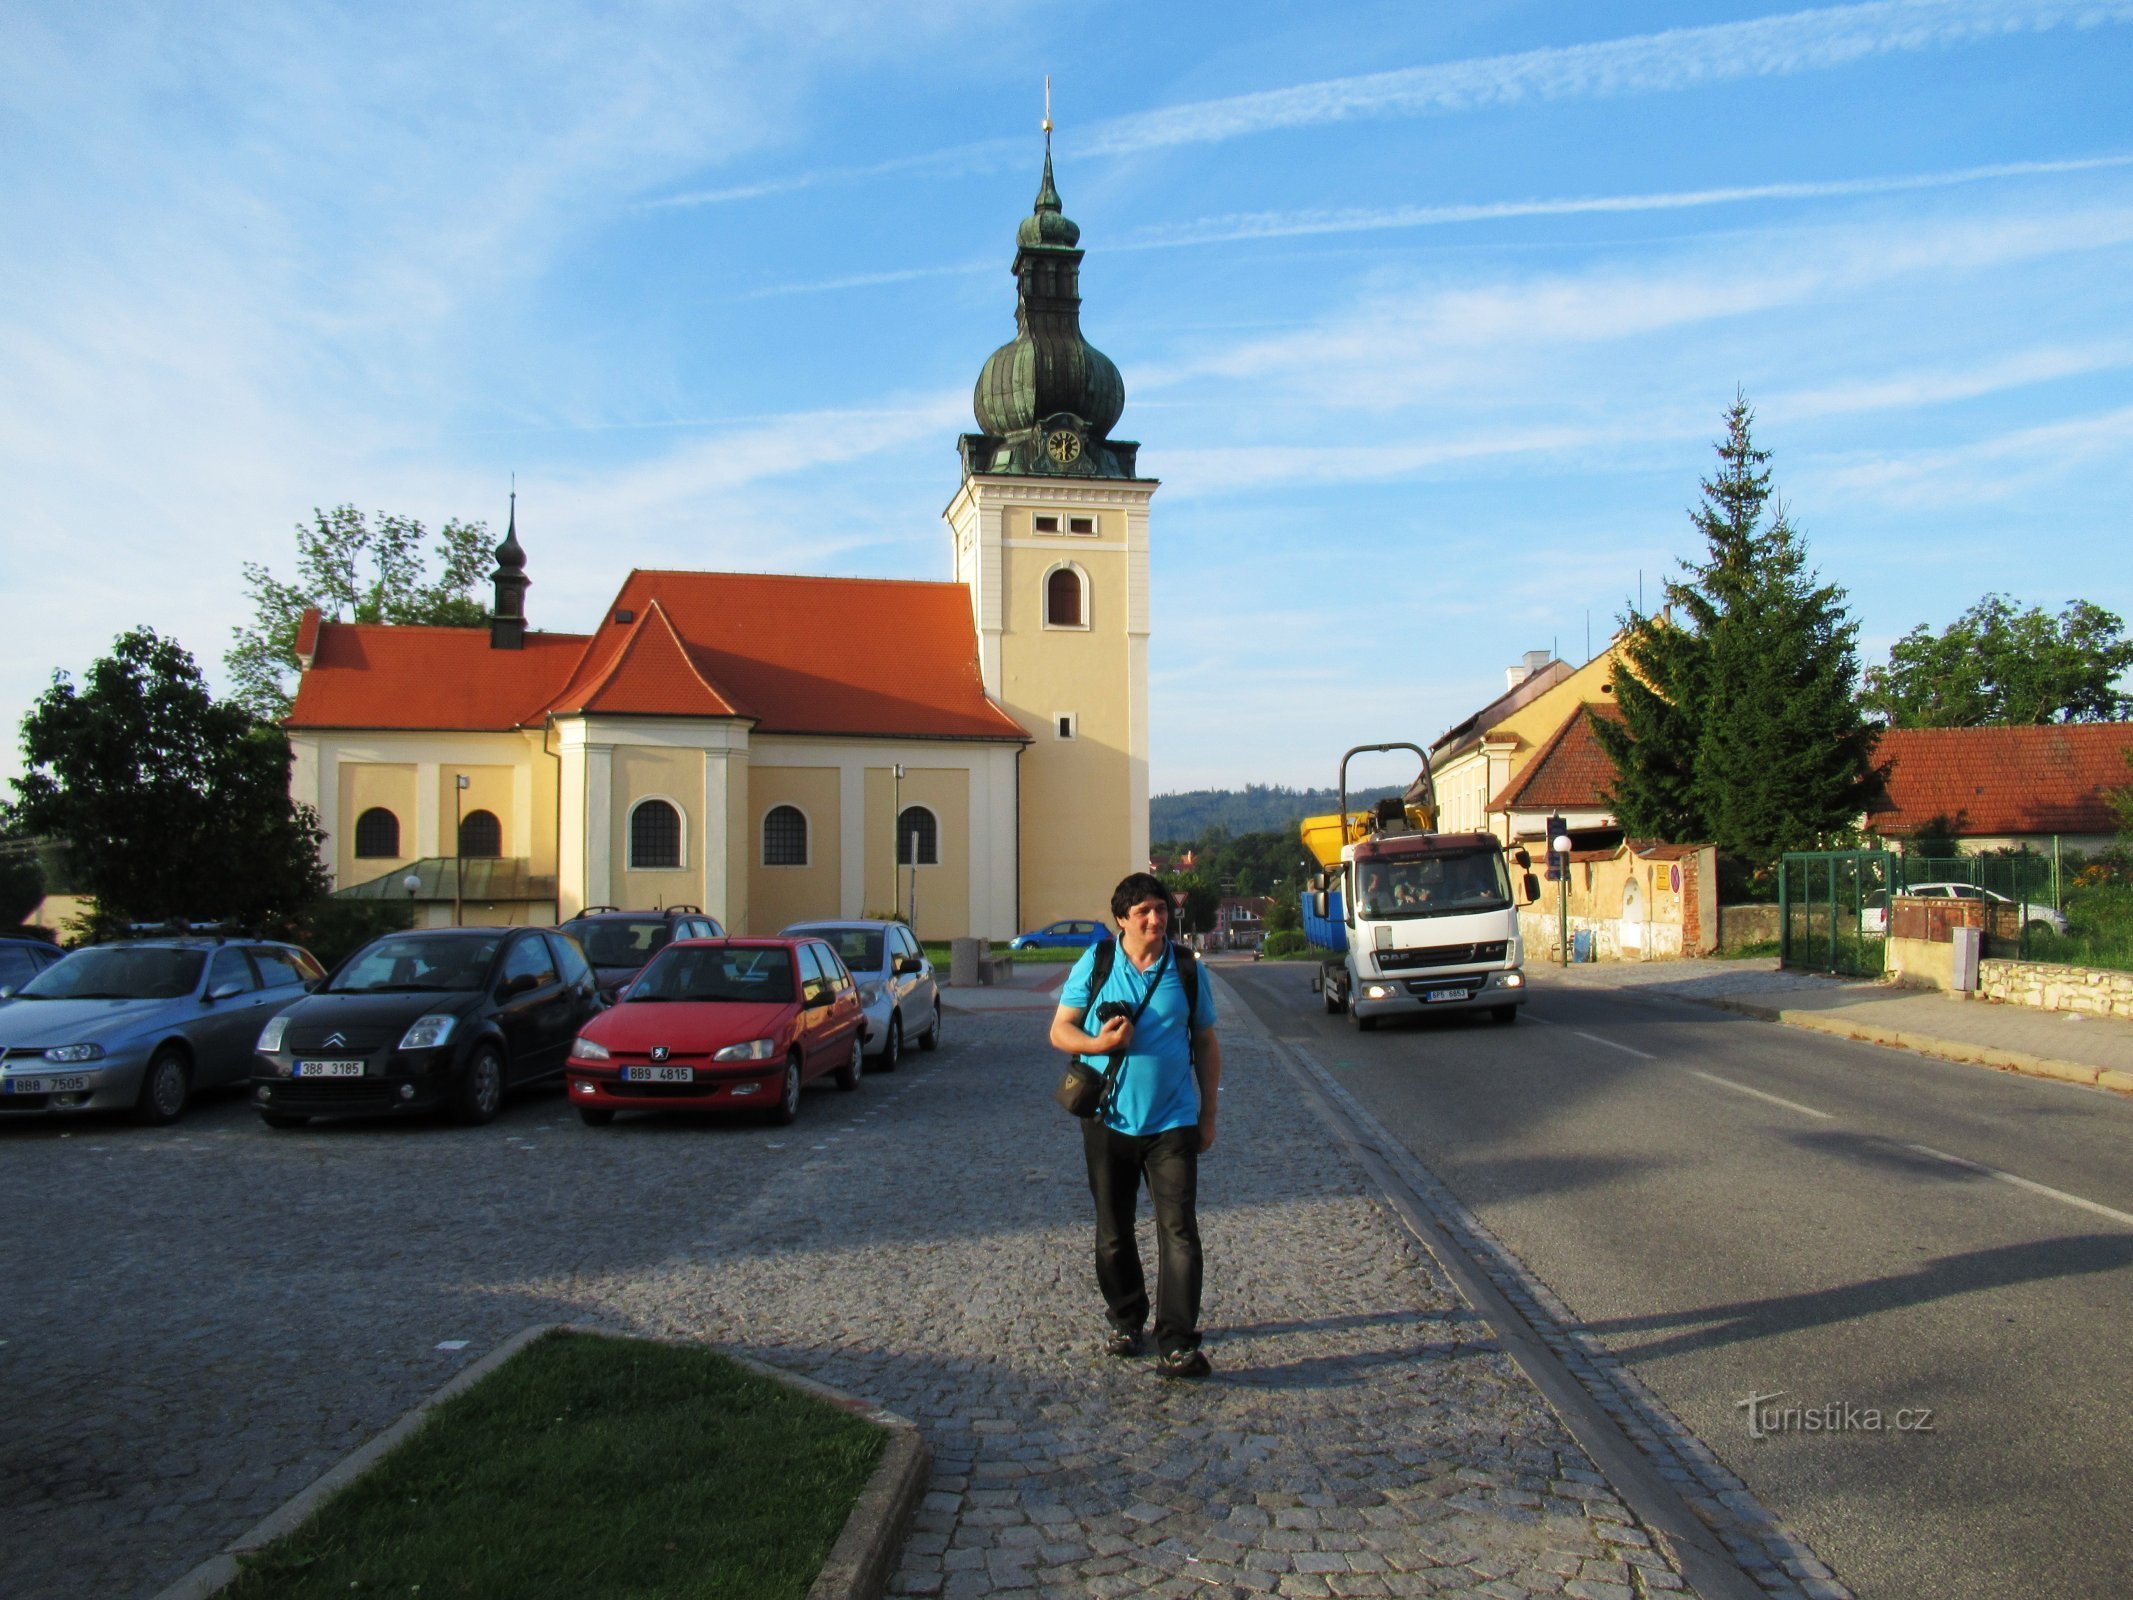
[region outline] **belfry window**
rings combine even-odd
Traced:
[[[631,812],[629,865],[635,869],[676,869],[682,865],[681,853],[682,833],[680,815],[674,806],[664,800],[648,799],[639,803]]]
[[[1046,624],[1053,627],[1079,628],[1087,626],[1083,576],[1073,567],[1060,567],[1051,572],[1046,579]]]

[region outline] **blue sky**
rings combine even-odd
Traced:
[[[317,504],[502,520],[515,471],[536,627],[585,628],[632,564],[946,578],[945,506],[978,365],[1012,330],[1012,234],[1036,187],[1042,77],[1053,76],[1059,185],[1086,247],[1084,329],[1126,375],[1126,436],[1154,477],[1153,786],[1326,782],[1352,742],[1431,738],[1492,695],[1523,650],[1576,657],[1693,547],[1686,512],[1737,386],[1820,571],[1849,591],[1868,663],[1915,623],[1944,624],[1990,589],[2055,609],[2081,596],[2133,617],[2133,0],[1890,0],[1806,10],[1707,4],[1076,5],[783,3],[722,5],[11,6],[0,70],[0,585],[7,617],[0,709],[11,731],[56,667],[76,672],[136,623],[176,637],[216,673],[242,608],[241,563],[292,568],[292,525]]]

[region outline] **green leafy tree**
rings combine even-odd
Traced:
[[[224,658],[235,699],[261,721],[280,721],[292,703],[291,683],[299,668],[294,647],[303,611],[315,607],[328,620],[478,626],[488,621],[488,611],[475,591],[493,561],[486,523],[447,520],[432,539],[420,520],[380,512],[374,525],[350,504],[327,511],[315,509],[311,524],[298,523],[296,581],[283,583],[266,566],[246,562],[242,572],[254,622],[232,630],[236,642]]]
[[[1220,900],[1220,893],[1215,883],[1200,870],[1189,873],[1169,875],[1160,879],[1176,904],[1182,896],[1182,903],[1177,913],[1175,931],[1179,933],[1204,933],[1212,930]]]
[[[1675,840],[1705,839],[1754,863],[1834,837],[1854,826],[1870,792],[1872,733],[1856,701],[1856,631],[1839,588],[1821,583],[1807,565],[1804,543],[1773,494],[1767,454],[1752,443],[1752,407],[1739,395],[1727,412],[1718,472],[1702,482],[1703,503],[1690,513],[1707,551],[1665,586],[1671,612],[1660,620],[1631,616],[1627,671],[1615,677],[1623,724],[1598,723],[1600,739],[1619,766],[1614,802],[1627,831]]]
[[[24,841],[10,841],[0,847],[0,926],[16,930],[42,901],[47,893],[44,875],[33,846]]]
[[[329,883],[319,858],[320,834],[311,809],[293,804],[289,791],[290,746],[278,728],[261,724],[241,704],[214,701],[190,654],[144,627],[120,636],[111,654],[92,663],[82,689],[59,673],[22,722],[23,775],[15,779],[11,827],[63,842],[79,888],[96,897],[102,920],[231,919],[262,929],[285,926],[305,903],[324,893]]]
[[[2005,595],[1988,594],[1937,636],[1922,624],[1894,644],[1887,667],[1867,669],[1862,704],[1897,727],[1954,727],[2122,720],[2133,714],[2133,697],[2119,692],[2117,682],[2133,663],[2133,644],[2119,616],[2091,602],[2075,599],[2055,619],[2038,606],[2022,611]]]

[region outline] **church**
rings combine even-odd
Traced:
[[[294,798],[316,809],[338,893],[412,901],[419,922],[557,922],[589,906],[697,906],[736,932],[767,933],[800,919],[912,913],[921,938],[999,938],[1062,917],[1101,917],[1115,881],[1148,861],[1149,508],[1158,483],[1140,475],[1137,444],[1112,438],[1126,399],[1119,369],[1081,335],[1078,227],[1064,215],[1047,144],[1040,190],[1017,235],[1015,337],[985,360],[973,395],[977,430],[959,438],[960,481],[944,512],[953,581],[911,581],[666,570],[630,571],[589,635],[528,628],[529,561],[513,516],[497,555],[488,628],[342,623],[306,613],[296,646],[302,674],[289,718]]]

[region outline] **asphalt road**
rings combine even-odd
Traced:
[[[1705,1008],[1550,983],[1543,971],[1517,1026],[1452,1016],[1386,1024],[1369,1036],[1324,1013],[1303,963],[1224,966],[1263,1022],[1328,1068],[1863,1599],[2133,1595],[2133,1359],[2133,1104],[2109,1095],[1817,1036]],[[1754,1438],[1743,1401],[1769,1395],[1758,1412],[1800,1408]]]

